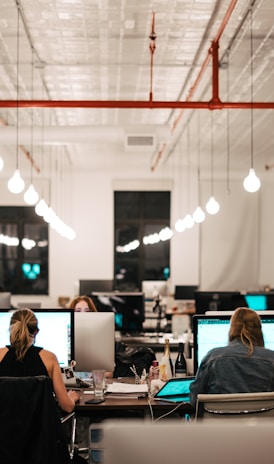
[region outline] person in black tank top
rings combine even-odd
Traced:
[[[60,367],[57,358],[54,353],[48,351],[41,347],[34,346],[35,341],[35,337],[39,330],[38,325],[38,321],[34,312],[27,308],[23,308],[13,312],[10,321],[10,345],[0,349],[0,376],[17,377],[23,377],[44,375],[49,377],[52,382],[54,392],[62,410],[69,413],[73,411],[75,404],[79,399],[78,393],[72,390],[68,392],[67,391],[63,381]]]
[[[47,370],[39,354],[42,349],[41,347],[37,347],[32,345],[27,351],[22,361],[17,360],[15,350],[7,345],[8,351],[2,360],[0,364],[0,376],[17,376],[15,377],[29,376],[44,375],[48,376]]]

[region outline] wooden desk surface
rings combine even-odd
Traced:
[[[99,404],[85,404],[86,401],[94,397],[94,393],[86,394],[87,390],[83,390],[80,394],[80,401],[76,405],[75,410],[78,415],[93,416],[94,414],[99,415],[107,416],[108,413],[119,411],[121,414],[127,411],[146,412],[150,410],[150,406],[155,411],[170,411],[175,408],[176,404],[147,398],[141,398],[126,396],[126,395],[114,397],[111,395],[106,395],[104,402]],[[192,406],[188,403],[182,403],[180,407],[180,411],[186,414],[191,414],[194,412]],[[120,381],[125,382],[134,383],[134,378],[127,379],[120,379]],[[119,379],[115,379],[115,383]],[[114,379],[109,380],[110,382]]]

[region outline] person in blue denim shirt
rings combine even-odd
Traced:
[[[233,314],[230,321],[229,338],[228,346],[211,349],[202,360],[196,374],[196,377],[190,388],[190,403],[195,407],[198,394],[202,393],[217,394],[242,393],[269,391],[274,391],[274,351],[265,348],[260,317],[254,310],[242,307],[236,309]]]

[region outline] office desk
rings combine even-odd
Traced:
[[[182,403],[175,411],[176,404],[146,398],[120,397],[113,397],[106,395],[105,402],[98,404],[85,404],[86,401],[94,397],[93,393],[85,394],[82,392],[79,403],[76,405],[75,410],[77,418],[77,427],[80,427],[77,434],[78,438],[78,445],[80,441],[82,447],[91,449],[94,445],[91,445],[91,436],[90,429],[95,428],[101,428],[100,422],[109,419],[126,419],[124,420],[136,419],[142,421],[150,420],[152,421],[161,418],[161,421],[170,419],[183,421],[186,415],[194,416],[194,410],[189,403]],[[123,381],[134,382],[133,378],[120,380]],[[112,379],[116,381],[119,379]]]
[[[92,392],[89,394],[82,393],[80,396],[80,400],[75,409],[77,416],[83,416],[90,417],[91,420],[96,419],[103,419],[115,417],[143,417],[151,416],[151,408],[154,415],[158,417],[173,410],[177,406],[172,403],[145,398],[129,397],[131,396],[115,397],[106,395],[106,398],[104,402],[99,404],[85,404],[86,401],[94,397]],[[182,416],[188,414],[192,415],[194,411],[192,407],[189,403],[184,403],[179,406],[179,408],[173,413]],[[123,382],[127,381],[131,383],[135,380],[131,379],[123,379]]]

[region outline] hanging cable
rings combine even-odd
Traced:
[[[16,50],[17,54],[16,61],[16,168],[13,176],[9,179],[8,184],[8,189],[13,193],[17,194],[23,191],[25,187],[25,183],[20,174],[18,166],[19,166],[19,144],[18,146],[19,138],[19,107],[19,35],[20,19],[19,4],[17,1],[17,39]]]
[[[250,127],[250,157],[251,165],[248,176],[244,179],[243,183],[245,190],[251,193],[258,191],[260,189],[261,183],[260,179],[256,176],[255,170],[253,166],[254,150],[254,136],[253,132],[254,116],[253,88],[253,63],[254,59],[253,52],[253,3],[250,8]]]
[[[226,179],[227,189],[227,193],[230,194],[230,144],[230,113],[228,109],[227,110],[227,175]],[[227,50],[227,101],[231,100],[230,99],[229,94],[230,90],[230,86],[229,67],[229,50]]]

